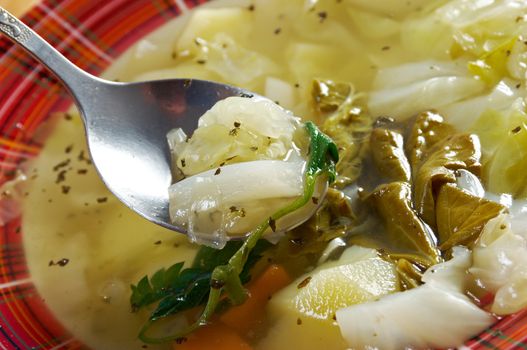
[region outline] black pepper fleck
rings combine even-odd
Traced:
[[[301,289],[307,286],[310,282],[312,278],[313,277],[309,276],[307,277],[296,286],[298,287],[296,288]]]
[[[48,266],[54,266],[58,265],[58,266],[62,267],[66,266],[69,262],[70,260],[66,258],[63,258],[55,262],[52,260],[50,260],[49,264],[48,262]]]
[[[161,242],[163,241],[159,240],[155,242],[154,241],[154,245],[159,245],[163,243]]]
[[[103,203],[107,202],[108,198],[106,197],[101,197],[96,199],[97,203]]]
[[[65,181],[66,179],[66,170],[64,170],[60,171],[57,175],[57,177],[55,183],[58,184]]]
[[[217,168],[214,174],[215,175],[219,175],[221,172],[221,168]]]
[[[298,325],[302,325],[302,320],[299,318],[298,317],[296,324]]]
[[[514,128],[514,130],[513,128],[511,132],[515,134],[519,133],[521,130],[521,126],[518,126]]]
[[[53,171],[57,171],[69,165],[71,161],[69,158],[57,164],[53,167]]]

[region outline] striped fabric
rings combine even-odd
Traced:
[[[140,38],[181,13],[207,1],[204,0],[45,0],[26,15],[23,20],[66,56],[84,70],[97,75],[107,67],[125,50]],[[4,38],[0,38],[0,184],[13,178],[18,165],[26,160],[36,156],[41,148],[41,136],[35,130],[53,113],[66,111],[72,104],[71,99],[53,76],[27,55]],[[65,327],[56,320],[39,296],[27,270],[22,241],[21,219],[17,217],[0,226],[0,349],[86,349],[85,345],[72,338]],[[466,345],[468,349],[527,349],[527,310],[501,320],[489,330],[469,341]],[[0,197],[0,220],[5,207],[12,209],[13,203]]]

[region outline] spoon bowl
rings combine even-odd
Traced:
[[[168,207],[169,203],[168,188],[172,184],[171,157],[166,136],[169,131],[175,128],[181,128],[189,135],[197,128],[198,118],[219,101],[231,96],[241,96],[250,97],[256,95],[240,88],[208,81],[189,79],[177,79],[132,83],[112,82],[93,76],[74,65],[36,33],[15,17],[0,7],[0,32],[22,47],[43,64],[58,77],[74,98],[84,124],[87,141],[92,161],[105,184],[114,195],[126,205],[145,218],[159,225],[186,234],[185,228],[171,224]]]

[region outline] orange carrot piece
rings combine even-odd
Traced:
[[[247,286],[250,293],[249,297],[243,304],[231,308],[224,313],[220,317],[221,322],[243,335],[247,334],[250,330],[254,330],[258,324],[264,323],[265,311],[265,306],[272,295],[290,283],[291,279],[283,267],[276,265],[272,265],[265,270],[265,272]]]
[[[198,329],[185,338],[174,343],[172,349],[175,350],[252,350],[252,347],[246,342],[234,330],[219,322],[216,322]]]

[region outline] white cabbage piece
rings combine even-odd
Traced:
[[[376,80],[380,80],[388,84],[391,88],[375,90],[370,93],[368,104],[370,112],[375,116],[388,115],[400,120],[403,120],[425,110],[434,109],[438,109],[448,105],[474,96],[485,90],[485,84],[472,77],[466,75],[457,75],[435,76],[428,78],[425,74],[421,80],[414,81],[410,81],[407,75],[390,74],[393,70],[388,69],[386,74],[392,76],[394,80],[390,81],[384,77],[384,72],[382,69],[378,74]],[[413,64],[414,69],[423,71],[424,69],[433,70],[427,61]],[[409,67],[399,68],[402,71]],[[374,83],[377,87],[381,84]]]
[[[187,177],[169,187],[169,211],[172,222],[187,230],[190,240],[221,248],[231,236],[244,236],[281,208],[289,204],[303,193],[308,139],[307,134],[297,118],[271,101],[260,98],[229,97],[217,103],[199,119],[197,128],[189,140],[181,129],[169,132],[168,139],[178,170]],[[269,228],[266,237],[270,239],[277,238],[280,232],[304,221],[312,215],[317,206],[311,201],[302,208],[276,221],[276,235]],[[327,187],[326,179],[320,179],[316,187],[314,196],[321,199]]]
[[[506,315],[519,311],[527,306],[527,239],[521,235],[516,233],[516,228],[511,225],[510,215],[502,214],[487,223],[473,250],[473,265],[469,270],[484,288],[495,295],[491,311],[499,315]]]
[[[198,128],[219,124],[232,128],[235,122],[239,123],[245,128],[252,132],[276,139],[282,139],[290,148],[294,132],[300,124],[300,119],[269,100],[256,97],[252,98],[236,97],[229,97],[217,103],[201,117],[198,123]]]
[[[303,193],[303,177],[305,162],[290,162],[274,160],[262,160],[233,164],[221,167],[221,172],[215,176],[216,170],[207,171],[187,178],[176,183],[169,188],[170,214],[172,221],[187,229],[188,234],[192,241],[222,247],[230,236],[243,236],[253,229],[279,209],[288,204]],[[308,219],[317,207],[311,202],[303,208],[281,219],[276,222],[276,230],[280,231],[303,218]],[[320,195],[321,189],[316,194]]]
[[[199,50],[194,56],[194,60],[202,69],[211,71],[221,77],[223,81],[227,81],[232,84],[245,87],[252,90],[263,85],[264,78],[269,75],[276,75],[280,72],[280,68],[268,57],[253,50],[248,49],[227,34],[220,32],[214,36],[211,40],[199,40],[199,45],[194,44]]]
[[[294,87],[288,82],[278,78],[274,77],[267,77],[265,82],[265,86],[264,95],[271,100],[277,102],[281,106],[289,110],[294,107],[297,102],[295,91]]]
[[[183,173],[188,176],[227,164],[262,159],[284,160],[292,156],[300,157],[299,151],[294,141],[301,142],[295,135],[300,125],[299,119],[271,101],[260,98],[229,97],[218,102],[199,119],[197,129],[188,141],[182,139],[172,148],[177,149],[177,164]]]
[[[484,112],[472,128],[480,137],[481,142],[485,157],[483,176],[488,190],[494,193],[507,193],[518,199],[527,197],[527,184],[524,178],[517,175],[523,173],[527,167],[527,115],[526,104],[524,98],[518,98],[506,110],[498,111],[491,109]]]
[[[487,1],[456,0],[452,1],[434,1],[403,23],[401,41],[407,50],[414,53],[418,57],[446,57],[450,54],[456,54],[455,49],[456,43],[463,50],[479,56],[488,49],[507,38],[513,37],[525,30],[524,28],[525,22],[515,20],[527,11],[527,3],[522,0],[493,0]]]
[[[385,0],[381,1],[363,0],[346,0],[346,3],[355,7],[394,18],[400,18],[404,17],[409,13],[414,12],[430,2],[430,0],[420,0],[406,1],[402,2],[399,0]],[[370,25],[374,26],[375,22]]]
[[[245,43],[249,39],[250,31],[247,29],[251,27],[253,17],[251,12],[242,7],[230,6],[232,7],[210,8],[198,8],[192,12],[191,17],[180,35],[175,47],[178,52],[183,52],[188,50],[196,54],[199,50],[199,41],[212,41],[218,33],[227,33],[232,39],[241,44]]]
[[[489,131],[495,130],[501,132],[500,128],[497,128],[493,123],[482,125],[487,121],[477,121],[482,117],[483,113],[490,110],[497,111],[507,111],[514,102],[526,94],[526,91],[516,88],[517,83],[511,80],[504,79],[494,87],[490,93],[464,100],[438,108],[438,112],[445,116],[446,120],[460,130],[466,130],[470,128],[477,133]],[[498,122],[503,125],[503,117]],[[486,146],[483,140],[481,145],[485,148]]]
[[[479,308],[463,293],[467,279],[466,271],[470,264],[470,252],[463,248],[456,248],[454,252],[454,258],[447,262],[433,266],[426,272],[423,278],[425,284],[410,290],[385,296],[379,300],[351,306],[337,311],[337,320],[342,334],[347,341],[349,346],[354,349],[371,349],[396,350],[408,348],[415,349],[440,348],[456,347],[475,334],[480,332],[492,324],[495,320],[492,316]]]
[[[401,23],[391,17],[392,16],[373,13],[369,11],[363,11],[353,7],[348,7],[347,11],[353,22],[363,37],[375,39],[387,38],[396,34],[400,31]],[[371,24],[375,22],[375,26]]]

